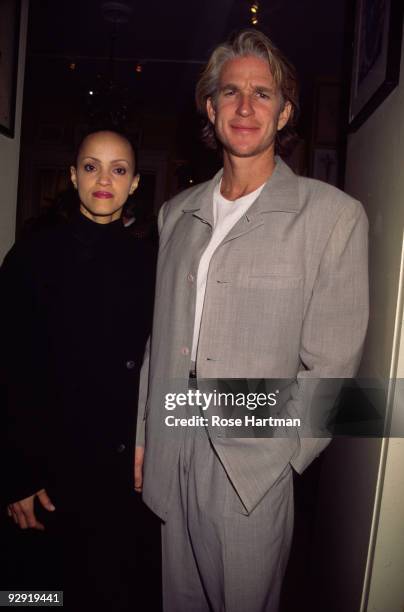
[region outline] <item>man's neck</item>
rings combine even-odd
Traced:
[[[224,150],[224,154],[223,175],[221,185],[221,193],[227,200],[235,200],[252,192],[265,183],[270,177],[275,167],[275,160],[273,151],[271,150],[252,157],[237,157]]]

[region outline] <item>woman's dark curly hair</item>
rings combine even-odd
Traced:
[[[285,154],[289,152],[291,143],[296,139],[295,127],[299,110],[297,74],[294,67],[265,35],[257,30],[247,29],[237,33],[226,42],[218,46],[213,52],[206,66],[199,79],[196,89],[196,105],[198,110],[204,118],[204,124],[202,130],[202,139],[208,147],[214,149],[218,149],[218,141],[216,137],[214,126],[209,120],[206,108],[207,99],[211,98],[213,106],[215,106],[219,90],[221,73],[223,66],[227,61],[238,57],[255,56],[268,61],[271,73],[283,99],[283,103],[289,102],[291,106],[291,113],[287,124],[277,134],[275,144],[276,153]]]

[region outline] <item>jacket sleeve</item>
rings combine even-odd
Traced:
[[[138,407],[136,437],[136,446],[145,446],[145,433],[147,410],[147,404],[149,385],[150,354],[151,348],[151,338],[150,336],[147,342],[142,366],[140,374]],[[158,230],[160,235],[167,207],[165,202],[160,210],[158,217]]]
[[[303,323],[300,356],[303,366],[293,387],[292,395],[286,406],[286,411],[291,418],[301,418],[302,427],[298,432],[298,446],[290,462],[296,471],[301,473],[331,440],[326,437],[309,437],[313,426],[317,432],[319,423],[325,423],[339,390],[338,379],[355,377],[360,361],[367,327],[369,310],[368,285],[368,221],[362,206],[354,200],[349,200],[349,205],[344,208],[336,222],[325,248],[312,294]]]
[[[7,503],[17,501],[31,495],[46,485],[46,454],[43,442],[45,421],[42,414],[36,354],[38,331],[35,326],[35,304],[32,283],[20,252],[15,246],[6,257],[0,271],[0,290],[2,298],[0,308],[1,344],[0,354],[1,388],[1,418],[2,422],[1,433],[2,474],[1,498]]]
[[[148,393],[149,372],[150,354],[150,336],[147,342],[142,366],[140,374],[138,407],[136,437],[136,446],[145,446],[145,430],[146,408]]]

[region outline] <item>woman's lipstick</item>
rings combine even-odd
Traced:
[[[96,198],[103,199],[108,199],[113,197],[113,194],[109,192],[105,191],[96,191],[91,194]]]

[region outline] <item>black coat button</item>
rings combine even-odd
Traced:
[[[122,443],[118,445],[116,449],[117,453],[121,454],[122,453],[126,450],[126,448],[125,444]]]
[[[130,370],[134,369],[135,365],[136,365],[135,362],[136,361],[130,360],[129,359],[126,363],[126,367],[129,371]]]

